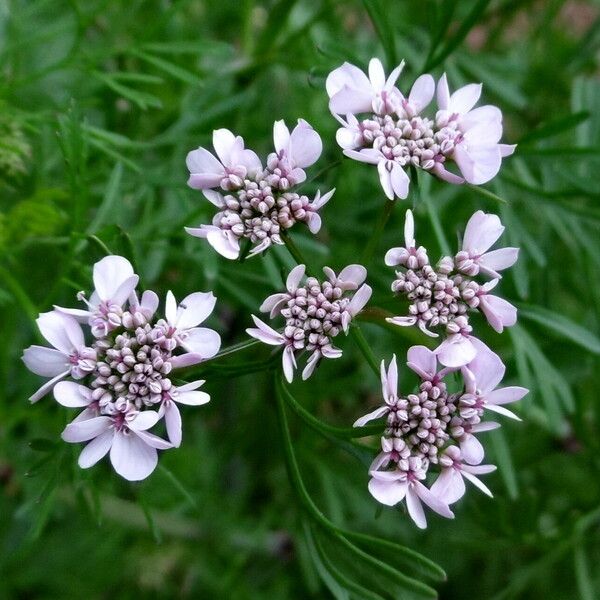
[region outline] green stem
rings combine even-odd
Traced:
[[[214,360],[213,361],[249,348],[259,345],[261,342],[256,339],[252,338],[238,343],[221,350],[210,360]]]
[[[350,330],[350,334],[356,344],[371,368],[378,378],[380,377],[380,371],[379,366],[374,354],[362,332],[357,324],[352,324]]]
[[[373,254],[378,245],[384,229],[392,213],[395,204],[395,200],[387,199],[379,218],[379,219],[367,244],[361,258],[361,263],[365,265],[369,264]]]
[[[281,232],[281,237],[284,243],[290,254],[297,263],[305,265],[307,274],[312,276],[312,270],[309,268],[308,263],[303,256],[301,252],[291,238],[286,232]]]
[[[284,384],[280,381],[280,393],[282,393],[289,407],[314,430],[322,434],[331,434],[339,438],[344,439],[360,438],[372,435],[380,435],[384,425],[377,425],[349,428],[333,426],[322,421],[313,415],[298,402],[289,391]]]
[[[32,300],[16,278],[4,267],[0,266],[0,275],[9,291],[17,301],[32,323],[36,332],[38,331],[36,324],[36,320],[39,312]]]

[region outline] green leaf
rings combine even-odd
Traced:
[[[497,429],[488,434],[490,438],[496,459],[498,463],[500,473],[511,499],[516,499],[519,495],[518,483],[509,445],[506,440],[504,433],[501,429]]]
[[[455,33],[446,43],[441,50],[428,60],[423,69],[424,72],[428,72],[445,60],[463,41],[474,26],[480,21],[480,17],[487,8],[491,0],[477,0],[468,14],[464,17]]]
[[[93,219],[86,230],[90,234],[96,233],[100,228],[111,220],[115,220],[120,198],[119,192],[121,184],[123,172],[123,166],[121,162],[118,162],[113,169],[108,182],[102,203],[100,205]]]
[[[590,115],[589,111],[581,111],[579,112],[555,118],[548,122],[542,124],[537,128],[525,134],[518,142],[520,145],[554,136],[574,128],[589,119]],[[522,146],[519,146],[519,151],[521,151]]]
[[[600,355],[600,338],[587,328],[575,323],[566,317],[548,309],[538,306],[518,304],[520,316],[533,321],[580,346],[585,349],[597,355]]]
[[[593,582],[590,571],[588,559],[586,555],[584,544],[584,538],[580,538],[575,544],[574,553],[574,562],[577,585],[580,600],[593,600],[597,598],[596,587]]]
[[[92,71],[91,75],[109,87],[120,96],[131,101],[144,111],[149,107],[158,108],[162,108],[162,103],[160,99],[153,95],[146,92],[139,91],[118,82],[116,77],[96,71]]]
[[[387,64],[388,70],[395,68],[399,61],[397,59],[394,33],[389,11],[390,7],[387,0],[363,0],[363,4],[371,20],[386,54]]]
[[[132,54],[170,75],[173,77],[193,86],[197,86],[202,83],[199,77],[195,74],[171,62],[166,60],[141,51],[131,50]]]

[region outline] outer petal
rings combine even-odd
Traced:
[[[297,290],[301,280],[304,276],[306,267],[303,265],[298,265],[292,269],[289,274],[286,281],[286,288],[288,292],[293,293]]]
[[[357,315],[364,307],[368,302],[371,297],[372,293],[372,288],[366,284],[363,284],[360,288],[354,295],[350,303],[347,308],[347,311],[353,316]]]
[[[454,518],[454,515],[445,502],[437,497],[427,488],[422,483],[418,481],[414,483],[415,490],[420,499],[430,508],[442,516],[449,518]]]
[[[448,367],[460,367],[469,363],[475,358],[476,350],[470,339],[460,334],[451,336],[442,342],[435,351],[438,359],[441,364]]]
[[[213,131],[212,141],[213,139],[213,146],[219,159],[223,165],[232,166],[237,166],[231,164],[231,160],[235,147],[241,143],[241,147],[243,148],[243,142],[242,138],[237,137],[230,131],[224,128]]]
[[[503,328],[514,325],[517,320],[517,308],[502,298],[489,294],[480,297],[480,307],[493,329],[499,333],[503,332]]]
[[[486,252],[499,238],[505,229],[497,215],[484,213],[483,211],[479,210],[472,215],[466,225],[463,241],[462,249],[474,255],[480,255]]]
[[[465,462],[474,465],[480,464],[484,457],[484,448],[477,438],[471,434],[467,434],[460,440],[460,448]]]
[[[282,357],[282,363],[283,371],[286,379],[290,384],[293,380],[294,372],[297,366],[296,363],[293,346],[288,345],[284,350]]]
[[[344,268],[340,273],[337,278],[338,285],[344,289],[357,289],[365,280],[368,272],[364,266],[356,264],[351,264]]]
[[[182,440],[182,422],[180,412],[178,408],[174,402],[169,402],[165,405],[164,416],[167,433],[169,440],[173,445],[175,447],[179,447]]]
[[[425,529],[427,525],[426,519],[423,508],[418,495],[416,491],[413,487],[409,486],[406,496],[406,501],[409,514],[417,526],[421,529]]]
[[[87,441],[100,435],[109,429],[112,424],[112,419],[107,416],[100,416],[94,418],[69,424],[62,433],[61,436],[64,441],[72,443]]]
[[[361,417],[354,422],[353,427],[362,427],[371,421],[382,417],[386,415],[389,411],[389,407],[384,405],[379,407],[373,411]]]
[[[463,476],[484,493],[490,497],[494,497],[492,493],[486,485],[478,478],[476,476],[465,470],[463,473]]]
[[[84,469],[90,468],[103,458],[109,451],[113,442],[114,432],[113,430],[106,430],[101,434],[86,445],[80,454],[78,461],[79,466]]]
[[[57,383],[53,391],[56,401],[63,406],[74,408],[83,407],[87,407],[91,401],[91,390],[84,386],[71,381],[62,381]]]
[[[471,338],[473,344],[476,350],[476,357],[468,364],[468,368],[475,378],[476,388],[485,396],[494,389],[500,382],[504,376],[506,369],[500,357],[482,342],[476,338]]]
[[[59,374],[44,384],[33,394],[29,398],[30,403],[34,403],[38,401],[44,396],[62,379],[68,375],[70,371],[69,370]]]
[[[238,259],[240,250],[239,242],[235,235],[229,231],[222,231],[215,228],[207,231],[206,238],[209,243],[219,254],[228,259],[233,260]],[[192,230],[186,229],[187,232],[193,235]]]
[[[221,345],[221,340],[220,336],[216,331],[206,328],[193,328],[188,330],[186,339],[182,342],[182,346],[189,352],[200,355],[205,360],[211,358],[217,354]]]
[[[53,377],[70,370],[68,359],[63,353],[58,350],[41,346],[29,346],[24,352],[22,359],[29,370],[38,375],[45,377]]]
[[[373,95],[372,91],[359,90],[345,86],[330,98],[329,108],[332,113],[341,114],[355,114],[368,112],[372,112],[372,101]]]
[[[178,388],[178,393],[174,400],[178,403],[193,406],[199,406],[207,403],[210,401],[210,397],[208,393],[200,391],[182,391],[182,388]]]
[[[301,168],[307,167],[315,163],[321,154],[322,150],[322,142],[318,133],[303,119],[299,119],[298,124],[291,133],[290,138],[290,152],[294,165]]]
[[[408,194],[410,179],[402,167],[399,164],[395,163],[390,173],[390,182],[395,195],[401,199],[406,199]]]
[[[424,346],[412,346],[407,353],[407,365],[423,379],[428,380],[432,379],[435,375],[437,371],[437,358],[435,352]]]
[[[395,193],[394,188],[392,184],[392,175],[390,171],[387,167],[387,161],[381,159],[377,166],[380,182],[384,192],[387,198],[391,200],[395,199]]]
[[[281,345],[286,342],[285,337],[252,314],[252,318],[257,327],[258,328],[249,328],[245,330],[250,336],[263,342],[270,345]]]
[[[107,256],[94,265],[93,274],[93,278],[95,289],[101,300],[106,300],[113,299],[115,294],[122,284],[131,278],[135,276],[132,265],[126,258],[119,256]],[[127,298],[132,289],[124,296]]]
[[[511,386],[492,391],[486,395],[485,399],[488,404],[502,405],[521,400],[529,391],[529,390],[523,387],[515,386]]]
[[[156,449],[148,445],[139,437],[133,433],[125,434],[127,433],[117,432],[114,437],[113,443],[110,452],[110,460],[116,472],[129,481],[137,481],[142,480],[149,476],[154,470],[158,462],[158,458]]]
[[[196,292],[186,296],[179,304],[175,324],[178,329],[183,330],[189,329],[195,327],[204,321],[212,312],[216,302],[216,298],[212,292],[203,293],[201,292]]]
[[[311,355],[308,360],[302,373],[302,379],[307,380],[313,373],[319,363],[321,355],[318,351],[314,351]]]
[[[469,84],[460,88],[451,95],[448,107],[448,111],[453,113],[464,114],[468,113],[476,104],[480,97],[482,88],[482,84]]]
[[[479,258],[478,262],[481,272],[492,277],[498,277],[498,271],[500,271],[510,267],[518,260],[519,248],[508,247],[492,251],[485,254]]]
[[[443,73],[438,82],[437,89],[437,103],[440,110],[449,110],[450,96],[446,73]]]
[[[499,171],[501,164],[501,158],[499,149],[497,145],[480,147],[466,147],[466,143],[461,143],[456,146],[454,152],[453,157],[466,181],[475,185],[479,185],[490,181]]]
[[[369,493],[379,502],[387,506],[394,506],[404,499],[407,494],[408,486],[407,481],[386,481],[372,477],[368,484]]]
[[[345,62],[344,64],[330,73],[326,80],[326,90],[330,98],[346,86],[367,91],[371,91],[371,84],[368,78],[363,71],[354,65]]]
[[[49,312],[40,314],[36,322],[40,331],[46,340],[65,355],[72,353],[75,349],[83,347],[85,344],[82,330],[78,322],[72,317],[56,310]]]
[[[450,467],[443,470],[431,487],[431,492],[436,496],[442,499],[447,504],[452,504],[461,498],[464,494],[466,489],[465,484],[460,472],[456,468]]]
[[[408,98],[408,102],[416,113],[418,113],[428,106],[434,96],[435,90],[435,82],[432,76],[428,74],[423,74],[416,80],[412,87]]]
[[[279,120],[274,123],[273,132],[274,147],[277,153],[288,150],[289,143],[290,139],[290,133],[288,128],[283,120]]]
[[[368,67],[369,75],[369,79],[372,87],[374,91],[378,92],[384,89],[386,81],[384,69],[382,64],[380,60],[376,58],[372,58],[369,63]]]

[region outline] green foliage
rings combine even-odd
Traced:
[[[328,598],[446,598],[586,600],[600,596],[599,442],[600,411],[596,386],[600,348],[599,234],[600,84],[597,79],[600,21],[597,2],[474,1],[276,0],[146,2],[118,0],[15,0],[0,10],[0,332],[0,598]],[[428,531],[418,532],[402,509],[378,509],[367,490],[367,470],[378,440],[348,427],[379,400],[378,362],[417,343],[430,343],[417,331],[384,326],[381,319],[398,307],[388,288],[392,273],[381,261],[384,251],[401,240],[404,208],[414,205],[418,239],[433,255],[455,245],[469,215],[478,208],[501,215],[507,244],[522,247],[519,262],[502,280],[502,295],[520,306],[520,324],[499,337],[481,322],[475,325],[508,362],[508,382],[532,389],[515,409],[524,420],[482,437],[489,458],[500,470],[486,480],[496,497],[492,501],[472,490],[457,506],[454,522],[431,516]],[[161,467],[144,483],[127,485],[102,464],[87,472],[76,467],[78,449],[59,440],[66,416],[49,397],[32,407],[25,400],[40,383],[19,361],[23,347],[40,342],[34,318],[54,304],[76,306],[75,293],[90,286],[91,265],[108,252],[124,254],[134,263],[144,286],[181,297],[192,291],[213,289],[219,300],[211,325],[222,333],[224,352],[190,374],[205,378],[210,404],[183,410],[184,445],[161,456]],[[326,264],[338,268],[365,257],[374,301],[350,337],[341,340],[344,360],[324,362],[309,382],[284,386],[273,375],[269,349],[246,338],[245,329],[265,296],[278,289],[294,260],[285,247],[233,264],[215,255],[207,244],[185,235],[182,227],[210,221],[213,208],[186,185],[185,154],[192,148],[209,145],[212,129],[228,126],[262,155],[270,151],[273,120],[306,118],[324,138],[324,153],[306,183],[307,192],[338,188],[323,212],[323,229],[316,238],[296,227],[289,236],[290,248],[316,271]],[[483,102],[499,105],[505,117],[505,141],[521,145],[486,187],[452,186],[422,175],[407,203],[386,205],[374,170],[341,158],[324,88],[326,74],[345,60],[363,66],[378,55],[389,69],[403,57],[408,61],[399,85],[405,90],[426,64],[438,76],[445,70],[453,87],[472,81],[483,81]],[[402,386],[414,383],[401,368]]]

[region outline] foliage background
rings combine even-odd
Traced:
[[[305,531],[311,531],[285,471],[272,384],[267,373],[238,374],[268,357],[268,349],[256,348],[214,362],[206,371],[212,401],[205,407],[184,411],[184,445],[161,456],[162,469],[138,486],[119,480],[104,463],[85,473],[75,466],[79,449],[58,441],[69,414],[48,398],[33,407],[25,400],[40,383],[20,362],[21,350],[38,339],[33,319],[54,304],[75,304],[75,291],[90,288],[91,265],[109,249],[132,259],[146,287],[182,296],[194,290],[214,290],[220,302],[211,324],[222,333],[224,346],[246,339],[244,330],[263,298],[281,285],[280,269],[293,263],[283,247],[242,265],[219,258],[205,243],[185,235],[181,227],[207,221],[212,207],[186,185],[185,152],[199,145],[209,146],[212,128],[227,127],[244,136],[248,145],[267,156],[273,120],[305,118],[322,134],[325,149],[307,190],[338,188],[324,212],[324,228],[316,240],[298,226],[291,235],[313,265],[340,267],[357,259],[381,210],[383,198],[374,169],[343,160],[333,138],[337,123],[328,113],[323,77],[344,60],[365,66],[371,56],[380,56],[389,68],[406,57],[402,90],[428,65],[438,77],[445,69],[454,87],[469,81],[484,82],[484,101],[499,105],[505,114],[505,141],[521,143],[485,194],[423,178],[420,190],[395,209],[368,273],[377,307],[394,307],[382,252],[400,239],[404,206],[415,205],[418,237],[434,256],[447,243],[453,246],[469,215],[477,208],[498,212],[507,226],[506,241],[523,248],[519,264],[502,282],[502,294],[522,308],[519,325],[500,337],[485,329],[487,339],[507,361],[509,378],[532,389],[517,409],[524,423],[505,422],[502,431],[487,434],[488,455],[500,468],[486,480],[496,493],[493,502],[473,490],[457,506],[454,522],[431,516],[429,530],[420,533],[401,510],[378,510],[366,489],[366,467],[341,445],[315,434],[295,415],[289,414],[294,446],[306,484],[317,505],[337,524],[399,542],[438,562],[447,571],[447,581],[433,584],[442,598],[563,599],[600,597],[600,513],[598,368],[600,304],[599,269],[600,82],[598,78],[599,3],[549,0],[387,1],[280,0],[264,1],[19,0],[0,2],[0,403],[0,598],[302,598],[353,597],[326,573]],[[298,401],[324,421],[346,427],[378,402],[378,382],[350,340],[344,339],[342,361],[326,361],[308,383],[295,382],[291,389]],[[379,359],[404,354],[410,344],[424,339],[369,323],[362,327]],[[415,383],[403,369],[403,386]],[[371,588],[368,572],[358,580]]]

